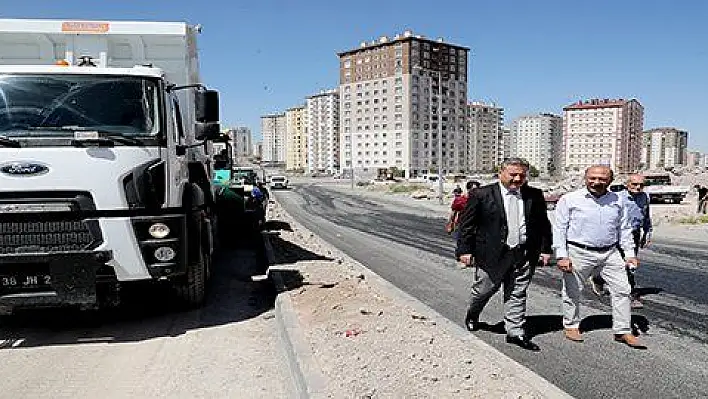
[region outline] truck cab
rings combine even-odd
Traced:
[[[219,136],[218,92],[207,89],[199,79],[196,43],[198,29],[184,23],[64,21],[54,20],[0,20],[0,312],[9,313],[18,308],[54,306],[97,307],[105,301],[117,301],[121,285],[134,281],[156,280],[171,284],[177,297],[190,307],[203,303],[213,250],[215,221],[210,140]]]

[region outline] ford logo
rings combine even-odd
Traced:
[[[21,176],[26,176],[43,174],[48,172],[49,168],[46,166],[38,163],[26,162],[12,162],[0,166],[0,172],[8,175]]]

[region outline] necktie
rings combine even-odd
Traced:
[[[520,228],[519,214],[518,199],[514,192],[509,191],[509,198],[507,220],[508,229],[507,244],[510,248],[516,247],[520,242],[519,232]]]

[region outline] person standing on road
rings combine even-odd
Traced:
[[[625,269],[626,263],[636,267],[640,264],[633,251],[632,227],[627,207],[622,196],[607,189],[613,179],[613,172],[608,166],[599,165],[588,168],[585,172],[585,187],[562,196],[558,202],[555,212],[555,223],[553,241],[558,267],[563,273],[562,302],[564,334],[567,339],[577,342],[584,341],[579,329],[580,321],[580,299],[584,284],[595,269],[599,269],[601,275],[607,283],[611,295],[614,339],[635,348],[645,348],[633,334],[631,329],[630,286]],[[622,248],[627,257],[623,259],[618,247]]]
[[[644,248],[650,245],[653,230],[650,209],[650,199],[647,193],[643,191],[645,178],[640,174],[631,174],[627,181],[625,190],[619,192],[625,201],[632,226],[632,236],[634,244],[633,253],[634,257],[638,257],[639,249]],[[635,272],[637,269],[628,264],[626,269],[629,283],[631,288],[631,308],[642,308],[643,305],[636,289]],[[605,280],[598,274],[594,274],[591,281],[593,291],[600,296],[604,293]],[[620,249],[621,254],[625,259],[627,255]]]
[[[453,233],[456,240],[459,236],[459,231],[458,226],[459,222],[459,218],[465,207],[468,199],[474,190],[474,189],[479,187],[479,182],[473,181],[466,182],[466,190],[463,194],[461,188],[459,194],[456,193],[451,206],[451,211],[446,228],[448,234]]]
[[[524,349],[538,351],[539,347],[531,341],[525,330],[527,290],[536,267],[540,263],[545,266],[549,263],[552,249],[551,225],[547,215],[545,201],[541,190],[527,185],[529,163],[519,158],[510,158],[502,163],[499,181],[474,190],[468,199],[460,221],[460,235],[457,243],[456,258],[464,264],[474,266],[474,280],[471,288],[470,301],[465,322],[466,329],[473,331],[479,328],[479,316],[491,297],[504,285],[504,321],[507,335],[506,342],[517,345]]]
[[[698,198],[697,213],[705,215],[708,201],[708,188],[700,185],[693,186],[697,190]]]

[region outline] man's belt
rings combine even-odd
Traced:
[[[590,246],[572,241],[567,241],[568,244],[573,246],[579,248],[590,251],[601,252],[605,252],[618,247],[618,243],[613,244],[608,246],[604,246],[598,247]]]

